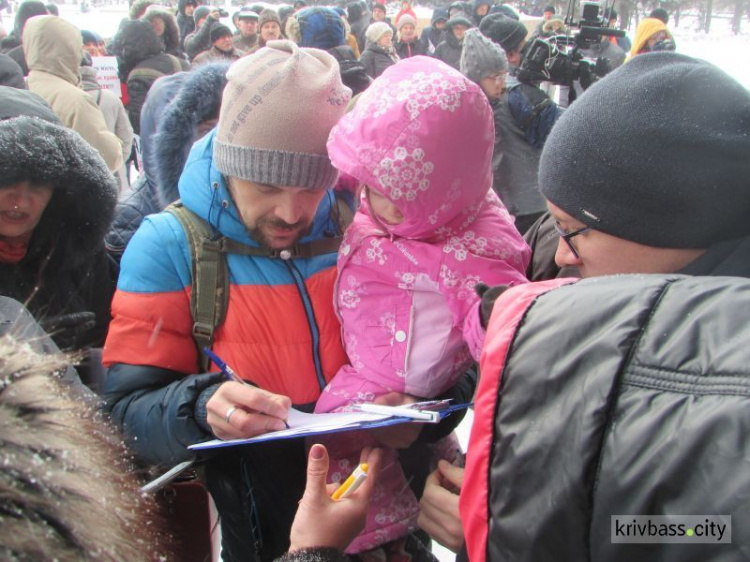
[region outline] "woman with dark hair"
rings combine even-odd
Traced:
[[[99,347],[104,341],[110,318],[109,308],[116,281],[116,268],[104,250],[103,237],[112,218],[119,187],[99,154],[77,133],[63,126],[42,99],[26,91],[0,87],[0,105],[3,109],[0,126],[0,294],[23,302],[61,348]]]

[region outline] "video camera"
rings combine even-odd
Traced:
[[[612,36],[621,37],[625,35],[624,31],[609,28],[606,20],[599,16],[599,4],[594,2],[584,2],[580,20],[576,22],[570,15],[566,16],[565,23],[570,27],[578,30],[575,34],[557,35],[546,39],[536,38],[528,42],[522,50],[522,60],[516,75],[519,81],[528,83],[548,81],[558,85],[571,86],[577,79],[584,89],[612,70],[608,59],[599,57],[593,62],[585,59],[581,50],[589,48],[600,42],[603,36]],[[576,0],[571,0],[568,9],[569,15]]]

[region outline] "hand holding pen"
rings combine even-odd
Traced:
[[[240,384],[222,384],[206,403],[207,422],[216,437],[224,439],[248,438],[272,431],[282,430],[287,427],[286,420],[291,401],[288,397],[272,393],[259,388],[249,381],[243,380],[220,358],[209,350],[205,350],[210,358],[220,369],[228,381]]]
[[[333,491],[338,488],[337,484],[325,485],[329,463],[328,454],[324,446],[317,444],[311,448],[308,459],[306,488],[293,523],[290,536],[290,551],[315,547],[330,547],[344,550],[363,528],[370,500],[379,472],[381,461],[381,450],[368,448],[362,451],[361,462],[368,465],[368,476],[358,489],[349,496],[337,500],[332,498]]]

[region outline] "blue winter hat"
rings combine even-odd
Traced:
[[[299,24],[300,32],[299,46],[304,47],[316,48],[325,50],[345,44],[345,31],[343,22],[337,12],[330,8],[320,7],[312,7],[304,9],[297,13],[296,18]]]

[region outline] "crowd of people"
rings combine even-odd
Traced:
[[[509,7],[479,0],[436,9],[424,30],[408,0],[390,20],[385,5],[356,1],[344,6],[244,7],[231,17],[235,32],[220,21],[230,15],[193,0],[180,0],[176,10],[137,0],[111,40],[73,26],[36,0],[23,2],[4,48],[0,98],[0,380],[2,527],[0,558],[48,560],[173,558],[198,512],[166,513],[158,497],[137,490],[146,477],[189,461],[218,510],[224,561],[433,560],[431,540],[444,544],[462,560],[732,560],[750,556],[747,462],[750,458],[750,377],[743,303],[750,304],[750,92],[710,63],[675,53],[675,42],[658,12],[640,22],[632,46],[607,35],[588,49],[611,60],[613,72],[588,85],[566,109],[552,101],[544,85],[518,75],[527,42],[566,31],[551,5],[536,29],[529,29]],[[246,438],[286,428],[290,408],[317,413],[354,410],[361,403],[404,406],[426,398],[476,404],[469,448],[462,452],[454,431],[463,414],[455,413],[436,424],[409,423],[371,430],[224,448],[198,457],[188,446],[212,439]],[[620,543],[612,539],[612,516],[673,516],[699,513],[732,520],[731,543]],[[101,88],[91,57],[116,56],[123,95]],[[333,500],[330,490],[364,461],[371,469],[365,485],[347,499]],[[208,348],[245,381],[228,380]],[[139,176],[128,181],[133,160]]]

